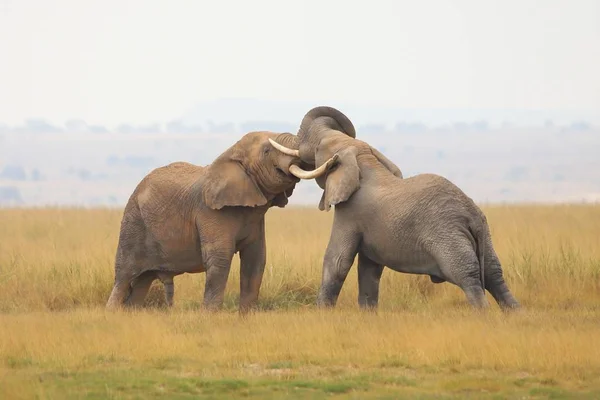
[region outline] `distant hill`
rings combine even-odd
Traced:
[[[60,124],[33,117],[17,127],[0,124],[0,205],[124,205],[139,180],[152,169],[178,160],[207,165],[246,132],[260,130],[295,133],[305,112],[318,105],[332,105],[348,115],[357,128],[357,136],[375,146],[399,166],[406,176],[427,172],[437,173],[451,179],[477,201],[503,202],[510,201],[596,201],[600,192],[600,112],[492,110],[415,110],[333,103],[319,100],[296,102],[247,99],[222,99],[196,104],[173,120],[136,125],[124,121],[116,126],[94,125],[75,117]],[[317,204],[321,192],[315,182],[300,182],[291,199],[290,204]]]
[[[600,198],[600,161],[597,150],[600,146],[600,130],[589,126],[563,127],[554,125],[534,128],[521,128],[508,125],[498,128],[472,123],[462,123],[443,128],[432,129],[426,126],[410,125],[383,129],[377,123],[358,131],[358,137],[367,141],[380,150],[399,166],[406,177],[425,172],[437,173],[452,180],[477,202],[543,201],[594,201]],[[44,133],[5,132],[0,154],[0,206],[29,205],[98,205],[123,206],[140,179],[151,170],[174,161],[186,161],[205,166],[240,138],[238,133],[164,133],[72,133],[66,132]],[[315,182],[300,182],[289,204],[317,205],[321,191]],[[250,130],[259,129],[262,123],[258,120],[240,125]],[[280,124],[275,130],[290,130],[291,125]]]

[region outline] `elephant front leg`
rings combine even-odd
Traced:
[[[317,306],[322,307],[331,307],[335,306],[345,280],[357,254],[358,238],[353,235],[349,235],[337,231],[334,224],[331,237],[324,258],[322,280],[317,299]]]
[[[240,313],[247,313],[257,302],[266,262],[266,247],[264,233],[264,225],[263,228],[263,233],[259,239],[243,248],[240,252],[240,258],[241,262],[240,271],[240,298],[239,309]]]
[[[359,291],[358,300],[359,306],[363,309],[376,309],[378,305],[379,287],[384,266],[374,262],[367,257],[360,253],[359,252],[358,261],[358,283]]]
[[[206,279],[203,306],[204,309],[210,311],[216,311],[222,308],[224,298],[224,294],[233,256],[233,251],[213,251],[207,253],[203,260],[206,267]]]

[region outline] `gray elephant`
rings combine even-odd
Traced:
[[[519,304],[507,287],[499,260],[494,250],[486,217],[477,205],[455,185],[443,177],[432,174],[422,174],[403,179],[400,169],[368,144],[355,138],[355,131],[349,119],[338,110],[328,107],[317,107],[307,113],[298,132],[299,152],[302,161],[312,165],[322,165],[335,154],[336,162],[328,164],[326,173],[316,179],[323,192],[319,206],[320,210],[328,210],[335,204],[334,222],[324,258],[322,277],[317,303],[321,306],[334,306],[351,265],[358,253],[359,305],[363,308],[376,308],[378,304],[379,284],[384,266],[399,272],[429,275],[433,283],[449,282],[461,287],[472,307],[483,308],[489,305],[485,296],[486,288],[503,309],[519,308]]]
[[[285,207],[299,178],[311,179],[324,171],[327,165],[315,171],[303,171],[296,149],[285,153],[274,149],[272,144],[298,147],[295,135],[266,132],[250,132],[243,137],[208,166],[203,167],[184,162],[177,162],[152,170],[136,187],[124,210],[116,255],[114,287],[105,307],[109,309],[141,305],[153,281],[158,278],[164,283],[168,306],[172,304],[174,292],[173,277],[181,274],[207,272],[203,305],[206,309],[215,310],[222,306],[225,287],[233,255],[239,251],[241,261],[239,311],[246,312],[254,305],[258,297],[266,261],[264,215],[271,206]]]

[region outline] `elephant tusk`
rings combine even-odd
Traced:
[[[284,146],[269,138],[269,141],[273,147],[285,154],[288,155],[296,157],[300,157],[299,152],[299,150],[296,150],[288,148]]]
[[[289,172],[295,176],[300,179],[307,179],[305,180],[317,178],[321,176],[332,166],[336,163],[339,157],[337,153],[332,156],[332,157],[319,167],[312,171],[306,171],[296,165],[291,165],[289,168]]]

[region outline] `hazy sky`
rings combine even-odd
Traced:
[[[60,123],[71,117],[80,117],[91,123],[160,122],[179,116],[196,102],[221,97],[246,97],[327,102],[333,105],[338,101],[402,107],[555,109],[600,111],[600,1],[589,0],[448,1],[254,0],[169,1],[131,0],[0,0],[0,122],[19,123],[26,117],[41,117]]]

